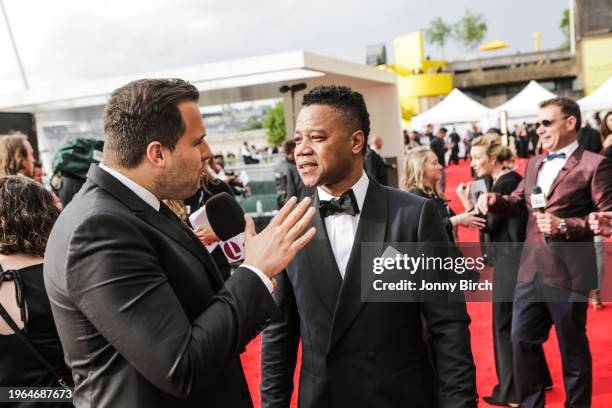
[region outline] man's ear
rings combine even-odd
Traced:
[[[576,128],[577,123],[577,119],[575,116],[571,115],[572,116],[568,116],[567,120],[566,124],[567,123],[568,130],[573,130],[577,131],[580,130]]]
[[[146,159],[153,165],[157,167],[165,167],[167,163],[168,157],[168,153],[167,149],[165,149],[161,143],[157,141],[153,141],[147,146],[146,155]]]
[[[361,154],[362,151],[365,147],[365,135],[362,130],[359,130],[354,132],[351,136],[352,144],[352,152],[355,154]]]

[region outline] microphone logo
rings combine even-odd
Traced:
[[[242,253],[240,246],[235,242],[231,241],[228,241],[223,243],[223,250],[228,259],[232,261],[237,261],[241,259]]]
[[[221,243],[221,247],[225,256],[229,263],[240,261],[244,258],[244,232],[239,234]]]

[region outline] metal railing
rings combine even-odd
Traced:
[[[556,61],[569,60],[575,58],[569,50],[552,50],[548,51],[515,54],[496,57],[484,58],[461,61],[455,61],[448,64],[447,70],[454,73],[467,72],[476,70],[489,69],[500,67],[516,66],[552,62]]]

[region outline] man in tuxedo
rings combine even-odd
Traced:
[[[521,258],[518,280],[515,293],[512,326],[512,335],[515,385],[521,408],[544,407],[545,401],[544,377],[541,372],[541,345],[547,340],[551,325],[555,327],[562,357],[566,395],[565,407],[589,407],[591,402],[592,378],[592,365],[586,330],[587,292],[597,287],[597,275],[592,232],[589,227],[588,216],[593,211],[609,211],[612,207],[612,160],[585,150],[577,145],[577,131],[580,127],[581,115],[578,105],[571,98],[559,97],[542,102],[541,106],[538,134],[543,146],[549,153],[533,157],[527,164],[524,178],[512,194],[503,196],[493,193],[482,194],[477,205],[480,211],[506,217],[516,216],[525,205],[529,211],[526,240]],[[537,186],[541,189],[546,198],[544,211],[536,212],[529,197]]]
[[[311,224],[317,229],[316,237],[289,265],[279,278],[275,298],[283,312],[283,318],[275,321],[264,331],[262,351],[262,408],[290,407],[298,344],[302,340],[302,359],[298,403],[302,408],[363,407],[475,407],[477,402],[474,365],[470,347],[469,320],[464,302],[423,303],[361,302],[361,285],[362,242],[397,242],[444,243],[448,241],[434,202],[384,186],[367,176],[363,169],[363,156],[370,127],[369,116],[362,95],[344,86],[319,86],[306,93],[297,121],[295,134],[297,167],[306,186],[318,186],[313,201],[317,212]],[[425,345],[422,317],[427,321],[431,350]]]
[[[261,234],[255,235],[253,219],[247,219],[244,264],[224,283],[211,257],[197,238],[161,201],[165,199],[184,199],[194,194],[199,185],[203,167],[211,155],[198,105],[199,94],[196,88],[182,80],[147,79],[132,82],[114,91],[107,104],[104,115],[105,148],[103,165],[91,165],[85,185],[59,218],[52,231],[45,255],[44,275],[46,288],[67,361],[72,370],[75,384],[74,399],[76,407],[252,407],[251,401],[238,354],[278,310],[270,294],[273,289],[272,277],[280,272],[314,234],[312,230],[299,237],[314,215],[307,199],[291,212],[296,199],[292,199]]]
[[[367,147],[364,158],[364,169],[369,177],[374,179],[380,184],[385,186],[388,185],[387,169],[394,169],[396,165],[387,164],[381,154],[383,143],[383,139],[379,136],[373,137],[373,143]]]

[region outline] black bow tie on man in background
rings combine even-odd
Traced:
[[[359,209],[355,195],[352,189],[350,189],[342,194],[339,199],[333,198],[328,201],[324,200],[320,201],[319,207],[319,211],[322,217],[324,218],[330,215],[345,213],[352,216],[359,214]]]
[[[567,154],[563,153],[549,153],[545,155],[545,160],[548,161],[553,160],[557,158],[565,158]]]

